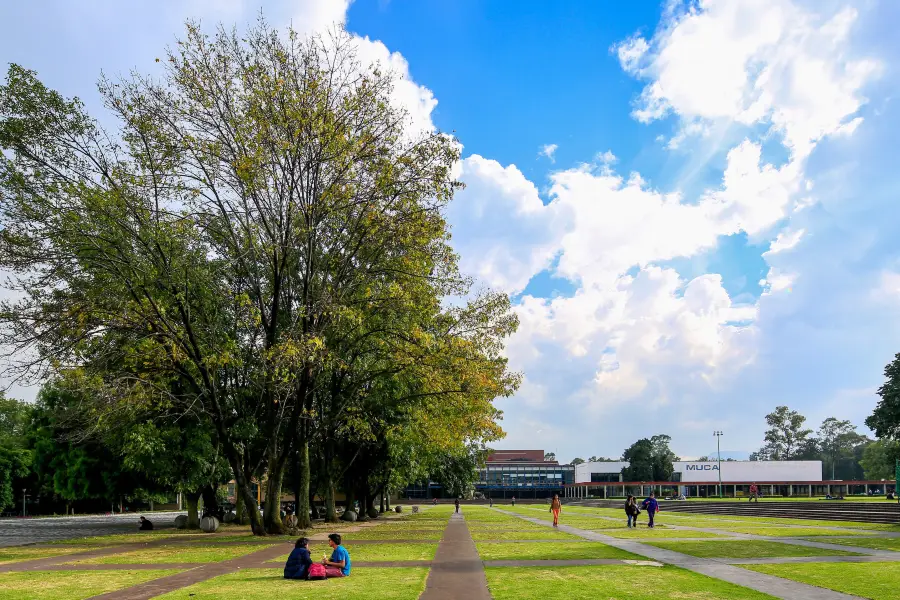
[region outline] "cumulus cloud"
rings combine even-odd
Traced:
[[[789,0],[704,0],[666,19],[650,42],[636,36],[616,46],[620,63],[627,72],[650,80],[638,99],[633,116],[646,123],[675,112],[688,127],[681,135],[702,132],[696,121],[725,121],[748,125],[765,122],[784,136],[785,143],[796,157],[807,157],[817,141],[828,135],[851,132],[860,124],[856,114],[866,101],[862,88],[881,70],[878,60],[853,56],[846,51],[848,38],[858,17],[856,9],[846,8],[832,15],[813,14]]]

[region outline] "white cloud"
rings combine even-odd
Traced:
[[[763,254],[767,257],[778,253],[787,251],[797,246],[805,233],[805,229],[799,229],[795,231],[781,231],[771,243],[768,251]]]
[[[538,154],[547,158],[551,161],[551,163],[555,162],[554,154],[558,148],[558,144],[547,144],[542,146]]]
[[[625,71],[651,79],[638,100],[633,116],[646,123],[673,112],[683,119],[689,129],[679,135],[697,133],[697,119],[711,122],[723,120],[743,124],[768,123],[783,134],[786,145],[798,159],[808,155],[817,141],[828,135],[851,132],[860,123],[855,115],[866,101],[861,89],[881,70],[877,60],[854,57],[847,52],[847,40],[858,13],[849,7],[827,17],[810,12],[787,0],[701,0],[698,5],[668,18],[648,45],[642,38],[633,38],[618,46],[619,59]],[[647,63],[638,69],[637,62]]]

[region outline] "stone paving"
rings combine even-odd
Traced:
[[[0,547],[8,547],[85,537],[136,532],[140,513],[131,513],[122,515],[91,515],[68,517],[30,518],[8,518],[0,519]],[[170,526],[177,515],[186,513],[172,512],[143,514],[156,524]]]

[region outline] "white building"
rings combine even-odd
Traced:
[[[673,482],[690,483],[718,483],[719,481],[731,483],[753,483],[774,482],[781,483],[804,482],[822,482],[822,461],[721,461],[721,479],[718,462],[679,461],[674,463]],[[575,483],[594,483],[623,482],[621,471],[630,464],[627,462],[597,462],[575,465]]]

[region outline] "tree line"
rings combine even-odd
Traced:
[[[111,495],[114,487],[181,490],[191,506],[225,480],[235,480],[239,506],[256,534],[281,533],[280,499],[285,488],[295,492],[301,528],[309,524],[311,495],[321,493],[327,520],[335,520],[335,489],[358,501],[364,519],[380,494],[441,473],[471,473],[488,443],[503,436],[493,399],[514,393],[521,378],[509,370],[501,348],[519,324],[506,295],[474,287],[459,270],[443,211],[461,185],[452,175],[460,147],[452,137],[437,131],[415,131],[408,115],[391,101],[395,75],[358,61],[351,38],[341,29],[310,38],[273,30],[262,20],[243,34],[219,28],[211,37],[189,22],[184,37],[159,60],[162,75],[99,80],[99,90],[117,129],[101,128],[77,98],[67,98],[43,85],[35,73],[11,64],[0,95],[0,269],[11,274],[5,284],[16,295],[0,303],[0,342],[12,358],[15,377],[46,382],[32,413],[17,416],[1,468],[22,474],[29,452],[34,466],[48,443],[58,458],[41,477],[41,490],[64,497]],[[68,477],[72,466],[107,460],[116,477],[101,469],[105,490]],[[261,518],[251,484],[265,480],[265,513]]]

